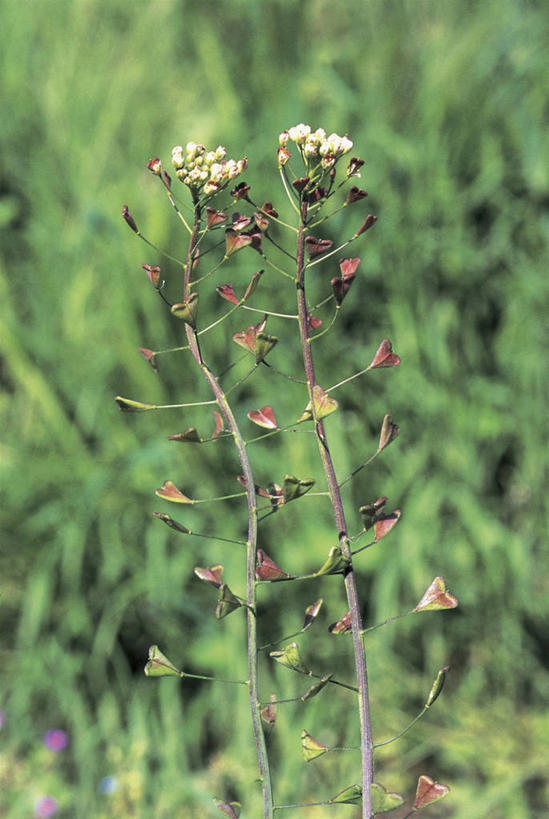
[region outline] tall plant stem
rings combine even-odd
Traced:
[[[258,526],[256,497],[254,479],[244,440],[225,394],[216,378],[203,359],[194,328],[186,324],[186,332],[190,350],[210,387],[229,430],[233,436],[246,486],[248,513],[248,528],[246,574],[246,595],[248,682],[251,716],[263,793],[264,815],[265,819],[273,819],[274,814],[271,778],[265,738],[261,721],[258,682],[258,652],[256,610],[256,589],[255,570],[257,546],[257,532]],[[195,214],[184,274],[184,288],[183,299],[187,300],[191,292],[191,281],[193,253],[199,238],[201,219],[201,210],[199,204],[195,201]]]
[[[304,366],[317,441],[333,508],[341,552],[350,562],[344,576],[345,585],[351,620],[356,675],[358,686],[358,701],[361,735],[362,785],[363,798],[362,807],[362,818],[369,819],[373,816],[370,789],[373,779],[373,752],[366,657],[361,635],[362,629],[356,578],[352,565],[351,549],[340,491],[322,419],[317,419],[313,390],[316,384],[315,368],[309,336],[307,307],[305,285],[305,235],[307,219],[307,203],[303,203],[301,207],[299,228],[297,240],[297,269],[296,274],[298,314]]]

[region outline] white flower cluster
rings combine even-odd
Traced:
[[[353,146],[353,142],[346,136],[340,136],[334,132],[327,137],[325,130],[320,128],[313,132],[310,126],[302,123],[282,132],[279,137],[279,146],[285,149],[289,141],[295,142],[306,161],[311,164],[319,160],[324,168],[331,168],[339,157],[349,152]]]
[[[190,187],[201,190],[207,195],[214,194],[244,171],[247,165],[247,158],[245,157],[237,161],[233,159],[226,160],[226,149],[220,145],[215,151],[207,151],[203,145],[190,142],[185,147],[175,146],[172,150],[172,163],[176,171],[178,178]]]

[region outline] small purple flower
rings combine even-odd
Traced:
[[[66,748],[69,742],[69,738],[67,733],[60,729],[53,729],[48,731],[44,734],[43,741],[47,748],[53,751],[60,751]]]
[[[37,800],[34,807],[35,816],[41,819],[47,819],[57,814],[58,806],[57,800],[50,796],[44,796]]]
[[[118,784],[116,777],[111,776],[107,776],[102,778],[99,782],[98,787],[99,792],[103,794],[112,794],[117,790]]]

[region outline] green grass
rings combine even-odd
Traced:
[[[340,391],[341,412],[328,421],[342,474],[374,449],[380,419],[389,410],[402,428],[400,438],[346,492],[353,528],[359,528],[358,506],[384,493],[404,514],[397,531],[359,559],[367,619],[373,623],[412,606],[435,575],[443,574],[462,603],[457,612],[409,619],[372,634],[370,657],[375,734],[383,738],[396,732],[418,711],[438,667],[448,661],[453,668],[442,698],[415,731],[378,754],[378,780],[410,795],[420,772],[450,784],[452,796],[430,811],[431,817],[539,819],[549,811],[546,753],[548,570],[544,533],[547,521],[546,343],[549,164],[546,93],[549,13],[536,2],[319,2],[69,2],[3,0],[0,41],[6,115],[2,117],[0,183],[1,484],[2,708],[6,719],[0,735],[0,813],[11,819],[30,816],[35,799],[47,792],[59,799],[62,817],[215,817],[210,796],[231,793],[244,801],[246,818],[259,815],[245,692],[145,679],[141,671],[149,643],[158,642],[174,660],[197,672],[244,675],[243,623],[237,614],[217,625],[212,618],[216,595],[193,579],[192,567],[220,561],[236,590],[244,582],[238,547],[179,539],[152,517],[155,487],[170,478],[201,497],[235,491],[236,460],[228,446],[177,448],[165,436],[193,424],[206,434],[213,425],[210,408],[122,417],[111,399],[116,393],[151,402],[209,399],[182,355],[164,360],[157,378],[136,350],[179,344],[181,324],[166,318],[139,265],[161,261],[122,224],[120,209],[127,202],[145,233],[177,256],[185,239],[145,161],[188,139],[227,146],[232,156],[249,156],[248,180],[258,200],[283,204],[274,158],[279,130],[301,121],[350,135],[366,163],[361,182],[380,221],[355,252],[364,260],[342,316],[317,352],[321,382],[332,383],[367,364],[382,337],[389,337],[404,361],[398,371],[375,372]],[[349,700],[334,695],[326,718],[320,697],[307,708],[282,709],[273,739],[277,799],[290,801],[335,792],[355,776],[349,757],[336,754],[304,766],[298,738],[302,726],[325,740],[354,719]],[[261,546],[282,565],[298,572],[319,566],[334,539],[324,500],[310,498],[266,521]],[[318,591],[309,587],[263,595],[270,635],[293,631],[307,603],[325,594],[329,610],[303,641],[303,653],[321,664],[335,661],[324,627],[345,611],[340,591],[326,578]],[[305,435],[286,443],[258,444],[252,455],[264,481],[289,472],[320,477],[319,463]],[[264,374],[242,396],[237,413],[272,402],[280,419],[292,419],[303,407],[302,392]],[[243,510],[235,503],[189,511],[190,525],[240,532]],[[272,360],[289,370],[298,363],[283,323],[273,319],[270,329],[282,338]],[[68,750],[55,756],[40,745],[43,731],[62,726],[72,737]],[[220,279],[241,287],[257,267],[243,252]],[[288,671],[265,667],[265,692],[300,690]],[[264,275],[260,304],[293,298],[271,274]],[[358,210],[330,224],[330,236],[352,233],[362,217]],[[223,362],[236,322],[219,332],[215,366]],[[111,774],[120,784],[112,796],[98,794],[98,781]],[[334,272],[328,264],[316,267],[320,294]],[[337,664],[351,674],[342,637]],[[164,266],[176,293],[176,267]]]

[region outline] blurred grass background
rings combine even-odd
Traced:
[[[143,678],[147,645],[158,642],[172,659],[194,673],[245,676],[243,617],[214,622],[215,593],[193,578],[192,567],[221,561],[236,592],[244,587],[238,547],[179,538],[154,518],[154,488],[170,478],[196,498],[234,491],[237,465],[229,446],[179,447],[165,437],[193,424],[205,435],[213,425],[209,409],[122,417],[111,398],[117,393],[150,402],[209,398],[184,355],[163,358],[158,378],[137,352],[138,345],[158,349],[180,343],[182,324],[168,319],[141,271],[141,262],[163,263],[130,233],[119,214],[127,202],[144,232],[160,245],[183,253],[185,236],[145,161],[191,139],[251,158],[246,178],[257,200],[283,205],[275,159],[278,132],[300,121],[350,135],[366,164],[360,181],[380,222],[350,254],[362,256],[360,273],[335,329],[316,348],[321,383],[329,384],[368,364],[381,338],[390,337],[404,362],[398,370],[375,372],[339,391],[340,412],[327,421],[342,475],[375,449],[381,417],[389,410],[401,427],[400,439],[354,482],[346,497],[353,529],[359,529],[358,506],[384,493],[405,515],[389,538],[358,561],[368,624],[413,607],[433,577],[442,573],[461,602],[458,611],[409,618],[372,634],[369,663],[376,739],[397,733],[421,707],[436,670],[447,661],[453,668],[443,696],[415,730],[377,754],[377,780],[410,796],[421,772],[451,785],[452,795],[429,813],[434,817],[524,819],[549,815],[547,753],[549,676],[547,522],[547,250],[549,221],[548,6],[535,0],[327,2],[323,0],[252,2],[2,1],[1,53],[4,112],[0,126],[0,299],[2,443],[1,657],[0,816],[30,817],[35,800],[46,793],[58,799],[61,817],[215,817],[212,795],[242,799],[247,819],[260,815],[245,691]],[[356,715],[350,699],[330,691],[305,706],[282,708],[271,742],[278,802],[324,798],[358,779],[357,758],[335,753],[305,767],[298,742],[302,726],[327,744],[356,741]],[[327,638],[326,627],[346,611],[339,583],[329,577],[316,586],[261,589],[264,639],[295,631],[308,604],[322,594],[328,607],[300,643],[313,667],[352,675],[346,638]],[[266,520],[261,545],[289,572],[317,568],[334,540],[325,500],[311,497]],[[259,443],[252,452],[261,482],[288,472],[321,478],[316,451],[306,435]],[[239,394],[236,411],[251,436],[244,412],[270,402],[284,423],[303,408],[303,391],[262,373]],[[194,509],[180,519],[204,531],[241,532],[242,507],[235,503]],[[304,686],[287,671],[264,665],[264,690],[291,696]],[[255,302],[291,308],[292,293],[269,273]],[[258,264],[245,250],[219,278],[240,290]],[[291,368],[297,361],[286,326],[274,319],[268,328],[282,339],[271,361]],[[229,335],[245,325],[241,316],[219,333],[212,361],[220,367],[230,351]],[[60,727],[71,736],[68,750],[55,754],[41,745],[42,733]],[[352,234],[362,219],[359,205],[329,226],[333,237]],[[335,271],[329,263],[315,268],[321,294]],[[97,784],[108,775],[117,779],[113,794],[100,793]],[[178,269],[169,263],[163,268],[174,289]],[[334,816],[333,810],[320,808],[306,816]],[[204,312],[225,309],[213,297]]]

